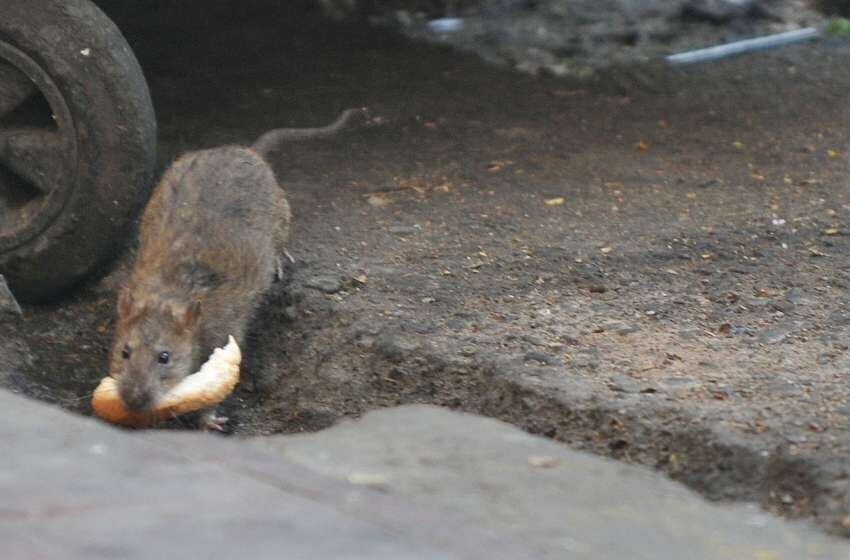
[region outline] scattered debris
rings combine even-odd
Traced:
[[[719,326],[718,331],[720,333],[729,336],[740,336],[742,335],[753,336],[753,329],[749,327],[742,325],[737,325],[729,323],[724,323]]]

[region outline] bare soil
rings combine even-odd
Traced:
[[[245,382],[225,405],[235,435],[248,436],[321,429],[340,418],[399,403],[426,402],[496,416],[576,447],[660,468],[713,498],[757,500],[770,510],[794,517],[812,516],[827,529],[850,536],[850,389],[848,385],[850,306],[850,149],[845,134],[850,122],[850,45],[826,40],[680,71],[653,65],[607,71],[588,81],[534,78],[486,66],[476,58],[361,28],[295,18],[283,8],[245,4],[225,9],[190,1],[171,4],[137,2],[112,12],[146,69],[158,113],[162,165],[185,150],[233,142],[249,142],[269,127],[322,125],[345,107],[367,105],[385,124],[324,141],[285,146],[270,158],[293,204],[294,230],[288,279],[274,288],[254,327],[246,353]],[[116,290],[126,272],[128,252],[108,274],[57,304],[25,307],[23,319],[0,325],[0,385],[88,414],[88,394],[105,372]]]

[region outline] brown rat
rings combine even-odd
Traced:
[[[229,334],[242,346],[247,325],[261,298],[273,281],[289,235],[290,209],[285,194],[263,157],[280,142],[325,137],[340,131],[353,116],[364,110],[347,110],[332,125],[311,129],[276,129],[261,136],[251,147],[228,146],[186,153],[170,166],[153,192],[140,220],[138,253],[128,283],[119,296],[115,338],[110,359],[110,375],[118,380],[119,392],[126,407],[137,412],[150,409],[173,385],[198,370],[214,348],[225,343]],[[227,418],[217,417],[213,409],[201,414],[201,428],[222,430]]]

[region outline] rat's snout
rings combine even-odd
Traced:
[[[155,393],[153,389],[145,384],[141,383],[122,383],[118,386],[121,399],[128,409],[135,411],[142,411],[150,409],[155,403]]]

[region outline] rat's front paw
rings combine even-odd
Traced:
[[[225,428],[229,418],[216,415],[214,411],[210,412],[204,413],[199,420],[199,428],[203,431],[208,432],[212,432],[214,431],[223,433],[226,431]]]

